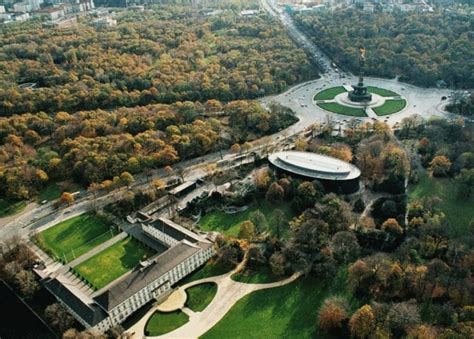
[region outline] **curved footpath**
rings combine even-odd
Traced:
[[[217,284],[218,288],[217,292],[212,301],[202,312],[194,312],[187,308],[182,309],[189,317],[189,321],[184,325],[175,330],[161,336],[151,337],[144,336],[146,324],[149,318],[156,310],[157,306],[150,309],[144,317],[129,329],[126,333],[131,334],[131,338],[197,338],[203,335],[218,323],[225,315],[230,310],[232,306],[242,298],[252,292],[260,290],[278,287],[291,283],[300,277],[302,273],[298,272],[286,279],[277,282],[262,284],[249,284],[235,281],[231,279],[232,275],[240,270],[244,261],[237,268],[230,272],[223,275],[206,278],[191,282],[180,287],[184,290],[190,287],[204,283],[208,283],[212,282]]]

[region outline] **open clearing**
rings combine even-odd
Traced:
[[[130,238],[126,238],[114,244],[85,261],[74,268],[77,272],[97,289],[100,289],[135,267],[142,259],[151,257],[154,253],[151,249],[149,249],[136,240]]]
[[[472,197],[469,199],[463,198],[458,196],[457,188],[452,179],[444,178],[433,178],[426,175],[422,175],[418,183],[409,187],[409,194],[410,200],[429,197],[437,196],[443,200],[439,205],[440,210],[445,213],[447,219],[450,225],[449,233],[455,237],[461,237],[469,231],[469,222],[474,219],[474,198]]]
[[[222,211],[216,210],[203,215],[199,223],[203,231],[218,231],[228,236],[237,237],[239,232],[239,225],[244,221],[249,219],[252,212],[259,210],[265,215],[270,230],[274,235],[276,231],[273,213],[274,209],[281,209],[287,217],[288,221],[292,219],[295,215],[291,208],[291,204],[287,202],[282,202],[277,205],[273,205],[264,200],[261,200],[256,203],[251,204],[247,210],[231,214],[228,214]],[[287,231],[287,229],[280,230],[280,234],[284,236]]]
[[[237,302],[219,323],[202,337],[206,339],[217,338],[332,338],[319,331],[317,323],[317,310],[326,297],[336,294],[347,296],[351,302],[351,309],[360,306],[350,298],[350,294],[345,289],[346,270],[340,270],[339,274],[334,278],[323,282],[319,279],[311,277],[302,278],[290,284],[276,288],[254,292]]]
[[[37,243],[43,250],[64,261],[68,262],[78,257],[111,238],[115,234],[111,230],[111,224],[105,219],[91,213],[86,213],[66,220],[38,234],[36,238]]]

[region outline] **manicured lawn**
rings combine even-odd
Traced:
[[[341,86],[337,87],[329,88],[317,93],[314,97],[314,100],[329,100],[334,99],[335,96],[341,93],[342,93],[346,92],[345,88]]]
[[[317,319],[317,310],[326,297],[336,294],[345,295],[350,298],[350,294],[345,289],[346,272],[342,269],[339,274],[334,278],[324,282],[312,277],[301,278],[295,282],[281,287],[254,292],[237,302],[219,323],[202,337],[206,339],[215,338],[331,338],[318,330]],[[353,309],[359,306],[356,301],[350,299]]]
[[[215,264],[211,261],[208,262],[208,263],[181,281],[180,280],[180,285],[183,285],[188,283],[194,281],[210,277],[221,275],[229,272],[230,270],[224,268]]]
[[[24,201],[19,201],[13,202],[8,200],[2,199],[0,199],[0,217],[5,217],[13,215],[20,212],[20,211],[24,209],[28,202]]]
[[[406,102],[403,98],[399,100],[387,100],[383,105],[379,107],[373,108],[373,110],[377,115],[381,116],[395,113],[400,111],[406,106]]]
[[[38,234],[36,238],[37,244],[44,250],[52,255],[68,262],[80,256],[100,244],[111,238],[115,233],[110,229],[111,225],[107,220],[91,213],[87,213],[68,219]]]
[[[217,285],[214,283],[205,283],[198,285],[194,286],[187,289],[186,290],[188,297],[186,304],[186,306],[195,312],[201,312],[210,304],[217,292]]]
[[[252,270],[248,270],[248,269],[243,272],[237,273],[232,275],[231,278],[236,281],[247,283],[268,283],[277,281],[285,279],[285,277],[280,277],[273,274],[269,268],[266,266],[261,268],[257,271]]]
[[[135,267],[145,256],[148,258],[152,256],[154,252],[146,247],[136,240],[130,238],[126,238],[116,243],[83,262],[74,268],[80,275],[87,279],[95,288],[100,289]]]
[[[357,108],[346,106],[344,106],[334,102],[330,102],[332,103],[321,103],[317,105],[320,107],[328,111],[335,113],[351,116],[363,117],[367,116],[363,109],[361,108]]]
[[[166,313],[156,312],[151,316],[147,323],[145,327],[145,335],[150,336],[158,336],[172,331],[180,327],[188,322],[188,316],[184,313],[180,311],[176,311],[174,312]]]
[[[249,219],[252,212],[259,210],[265,215],[269,228],[272,233],[276,232],[275,222],[274,220],[273,211],[278,208],[284,212],[290,221],[295,215],[291,208],[291,204],[288,202],[282,202],[277,206],[272,205],[265,200],[262,200],[250,205],[248,209],[241,212],[230,214],[216,210],[203,215],[199,223],[202,230],[209,231],[213,230],[221,232],[226,235],[229,236],[237,237],[239,232],[239,225],[244,221]],[[284,235],[288,229],[280,230],[280,235]]]
[[[474,219],[474,198],[467,199],[459,197],[456,186],[454,183],[453,179],[443,178],[433,178],[426,175],[422,175],[418,184],[409,186],[409,194],[410,200],[426,197],[430,197],[437,196],[443,200],[438,207],[445,213],[446,218],[450,225],[450,234],[455,237],[461,237],[469,231],[469,224],[472,219]]]
[[[399,96],[399,94],[390,90],[385,89],[377,87],[369,86],[367,88],[368,92],[373,93],[379,95],[383,97],[388,97]]]

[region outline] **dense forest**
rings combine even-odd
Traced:
[[[141,13],[127,13],[120,17],[118,27],[111,29],[97,30],[84,22],[75,29],[57,30],[40,28],[40,23],[30,23],[28,31],[21,26],[1,26],[0,31],[0,116],[25,113],[89,110],[160,103],[169,103],[188,100],[192,101],[250,99],[280,91],[290,85],[315,77],[314,67],[310,65],[303,51],[296,48],[280,26],[262,16],[248,18],[239,16],[237,12],[227,11],[215,16],[192,15],[188,8],[174,6]],[[26,83],[36,83],[36,88],[21,88],[17,86]]]
[[[295,47],[282,28],[262,16],[246,18],[238,16],[239,5],[234,2],[235,10],[227,10],[216,16],[206,16],[202,10],[179,6],[160,6],[144,13],[122,12],[117,27],[99,30],[89,26],[88,19],[82,19],[78,28],[61,30],[39,28],[41,23],[33,20],[20,25],[2,26],[0,37],[0,117],[0,160],[0,197],[27,199],[33,197],[50,182],[72,179],[83,185],[117,183],[124,172],[133,175],[148,169],[161,167],[192,157],[275,132],[295,122],[295,117],[285,109],[275,106],[268,112],[255,102],[235,99],[248,99],[280,91],[292,84],[314,77],[316,69],[309,64],[303,51]],[[35,88],[21,88],[23,83],[37,83]]]
[[[354,73],[358,73],[358,60],[359,46],[364,46],[367,51],[366,73],[373,76],[390,77],[400,76],[400,80],[423,86],[434,86],[438,80],[444,80],[450,87],[463,88],[474,88],[474,40],[472,35],[473,17],[466,15],[453,15],[441,13],[425,13],[421,15],[417,13],[366,13],[354,10],[346,10],[315,15],[297,14],[295,18],[298,25],[341,67]]]

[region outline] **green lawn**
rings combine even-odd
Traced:
[[[390,90],[385,89],[377,87],[369,86],[367,88],[368,92],[373,93],[379,95],[383,97],[388,97],[399,96],[399,94]]]
[[[151,316],[147,323],[145,327],[145,336],[158,336],[172,331],[180,327],[188,322],[188,316],[184,313],[180,311],[176,311],[174,312],[166,313],[156,312]]]
[[[217,292],[217,285],[214,283],[205,283],[198,285],[194,286],[187,289],[186,290],[188,297],[186,304],[186,306],[195,312],[201,312],[210,304]]]
[[[474,198],[467,199],[459,197],[456,186],[453,179],[443,178],[433,178],[426,175],[422,175],[418,183],[409,187],[409,194],[410,200],[417,199],[424,197],[428,197],[437,196],[442,199],[439,207],[445,214],[450,226],[449,233],[455,237],[460,237],[466,234],[469,230],[469,224],[472,219],[474,219]]]
[[[56,184],[58,183],[50,183],[45,189],[40,192],[38,197],[36,201],[41,202],[45,200],[50,201],[60,198],[62,191],[61,187]]]
[[[318,106],[325,110],[335,113],[346,115],[350,116],[365,117],[367,116],[363,109],[361,108],[357,108],[346,106],[344,106],[334,102],[330,102],[332,103],[319,103]]]
[[[324,282],[312,277],[301,278],[295,282],[281,287],[254,292],[237,302],[218,324],[201,337],[205,339],[216,338],[331,338],[318,330],[317,319],[317,310],[326,297],[336,294],[344,294],[350,298],[350,294],[345,289],[346,272],[342,269],[339,274],[334,278]],[[359,306],[355,301],[351,299],[352,309]]]
[[[251,204],[247,210],[241,212],[230,214],[220,211],[212,211],[204,215],[199,222],[202,230],[209,231],[213,230],[221,232],[226,235],[236,237],[238,236],[240,223],[250,218],[250,214],[258,209],[265,215],[269,228],[272,233],[276,232],[274,219],[273,215],[273,211],[278,208],[284,212],[290,221],[295,215],[291,208],[291,204],[288,202],[282,202],[278,205],[275,206],[269,203],[265,200],[261,200],[256,203]],[[286,235],[287,229],[284,229],[279,231],[282,236]]]
[[[155,253],[136,240],[129,237],[114,244],[73,268],[97,289],[100,289],[135,267],[146,255],[147,259]]]
[[[340,87],[335,87],[326,89],[317,93],[314,97],[314,100],[329,100],[334,99],[334,97],[341,93],[347,92],[343,86],[338,86]]]
[[[381,106],[372,109],[379,116],[381,116],[395,113],[401,111],[406,106],[406,102],[403,98],[398,100],[388,100]]]
[[[236,281],[247,283],[268,283],[277,281],[285,279],[284,277],[280,277],[273,274],[268,266],[264,266],[257,271],[252,270],[248,270],[248,269],[243,272],[237,273],[232,275],[231,278]]]
[[[110,230],[111,224],[103,218],[91,213],[86,213],[81,215],[68,219],[38,234],[36,238],[37,244],[44,250],[52,255],[68,262],[78,257],[87,252],[91,249],[111,238],[115,234]]]
[[[208,261],[207,264],[200,268],[196,271],[182,280],[180,283],[182,285],[186,284],[190,282],[210,277],[221,275],[229,272],[230,271],[226,269],[213,263],[212,261]]]
[[[17,201],[15,202],[4,199],[0,199],[0,218],[10,216],[18,213],[26,207],[27,203],[26,201]]]

